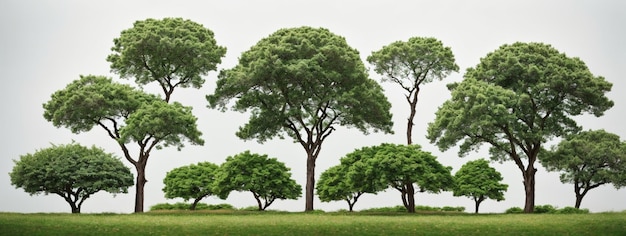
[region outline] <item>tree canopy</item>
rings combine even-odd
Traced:
[[[391,133],[392,122],[389,110],[391,106],[384,95],[381,87],[375,81],[370,79],[357,51],[349,46],[345,39],[323,28],[301,27],[281,29],[261,40],[240,56],[238,66],[220,72],[215,93],[206,96],[210,107],[225,111],[232,99],[236,100],[233,106],[234,110],[242,112],[250,111],[251,116],[248,123],[240,127],[237,136],[245,140],[254,139],[260,142],[276,137],[282,138],[289,136],[302,145],[307,154],[307,178],[305,211],[313,210],[314,176],[315,163],[323,142],[335,129],[337,125],[353,127],[365,133],[381,131]]]
[[[280,162],[275,158],[270,158],[266,155],[255,154],[245,150],[245,152],[232,156],[227,157],[225,162],[219,168],[215,174],[214,187],[214,193],[223,199],[227,198],[231,191],[248,191],[252,193],[258,205],[260,211],[264,210],[272,204],[277,199],[296,199],[300,197],[302,193],[302,187],[298,184],[291,177],[290,169]]]
[[[43,194],[55,194],[62,197],[70,206],[72,213],[80,213],[83,202],[98,191],[105,191],[111,193],[126,193],[128,188],[133,185],[133,176],[128,168],[117,158],[113,154],[107,153],[103,150],[94,146],[88,148],[75,143],[63,145],[54,145],[48,148],[41,149],[32,154],[22,155],[19,160],[15,161],[15,165],[10,173],[11,184],[32,195]]]
[[[600,76],[594,76],[579,58],[569,57],[549,45],[541,43],[519,43],[506,44],[482,58],[476,67],[468,69],[462,82],[448,85],[453,96],[441,106],[436,113],[436,119],[428,126],[428,138],[442,150],[447,150],[461,141],[459,155],[463,156],[487,143],[491,146],[489,150],[492,159],[502,161],[512,160],[522,172],[526,197],[524,212],[532,212],[534,208],[536,161],[543,144],[554,137],[567,135],[580,129],[571,117],[585,113],[601,116],[603,112],[612,107],[613,103],[605,95],[613,85]]]
[[[186,107],[176,102],[169,104],[153,95],[147,94],[130,86],[113,82],[109,77],[89,75],[83,76],[69,84],[63,89],[52,94],[50,100],[44,104],[44,118],[52,123],[56,127],[67,127],[74,133],[86,132],[97,126],[103,128],[109,136],[119,144],[127,160],[134,165],[137,172],[135,212],[143,212],[143,189],[146,181],[145,176],[145,169],[151,151],[155,148],[174,146],[180,150],[184,145],[184,141],[201,146],[205,142],[200,138],[201,132],[197,130],[196,122],[197,118],[191,113],[191,107]],[[131,156],[128,146],[131,142],[137,144],[139,153],[136,157]]]
[[[218,165],[208,162],[198,162],[200,163],[175,168],[168,172],[167,173],[163,181],[164,185],[163,192],[165,193],[165,197],[170,199],[179,197],[187,201],[190,199],[194,200],[189,210],[195,210],[197,203],[204,198],[211,195],[214,195],[214,175],[218,168]]]
[[[489,162],[484,159],[477,159],[479,160],[470,161],[464,164],[454,175],[455,181],[455,186],[453,190],[453,196],[466,196],[472,199],[475,203],[475,213],[478,213],[481,202],[487,199],[492,199],[498,201],[504,200],[504,192],[508,189],[508,185],[501,183],[503,179],[500,173],[494,168],[489,166]]]
[[[221,58],[226,54],[226,48],[218,45],[211,30],[193,21],[180,18],[164,18],[160,20],[149,18],[144,20],[136,21],[132,27],[121,32],[120,37],[113,40],[114,45],[111,49],[113,53],[106,58],[111,64],[112,71],[117,73],[124,78],[134,77],[137,84],[145,85],[156,81],[163,90],[165,97],[165,101],[169,101],[172,93],[177,86],[199,88],[206,82],[202,77],[212,71],[217,69],[217,64],[221,63]]]
[[[436,80],[441,80],[453,72],[457,72],[459,68],[455,61],[454,55],[449,47],[445,47],[442,42],[435,38],[429,37],[413,37],[405,41],[396,41],[384,47],[368,56],[367,61],[374,66],[374,71],[383,76],[382,81],[390,81],[397,84],[406,92],[405,96],[410,108],[410,112],[407,125],[407,144],[412,144],[412,137],[413,121],[416,114],[416,107],[421,85]]]
[[[621,141],[618,135],[602,130],[589,130],[574,134],[568,136],[557,145],[553,147],[551,151],[542,152],[539,159],[542,165],[549,171],[559,171],[563,173],[560,176],[561,182],[574,184],[574,190],[576,198],[575,208],[579,208],[584,197],[590,190],[606,184],[612,184],[616,188],[620,188],[626,186],[626,142]]]

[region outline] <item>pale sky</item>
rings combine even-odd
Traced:
[[[1,92],[3,116],[0,123],[5,134],[0,151],[0,212],[70,212],[69,206],[61,197],[54,195],[30,195],[10,184],[9,173],[20,156],[56,144],[65,144],[74,140],[85,146],[96,145],[122,158],[120,148],[98,126],[88,133],[72,134],[67,128],[55,128],[43,118],[42,104],[48,101],[52,93],[63,88],[82,74],[107,75],[121,82],[128,82],[111,73],[106,58],[121,31],[130,28],[135,21],[150,18],[179,17],[197,22],[212,30],[219,45],[227,47],[227,53],[218,69],[232,68],[241,54],[263,38],[282,28],[304,26],[323,27],[346,38],[348,44],[359,51],[364,62],[370,53],[392,42],[413,37],[435,37],[451,48],[461,69],[443,80],[424,85],[420,94],[414,132],[414,142],[436,155],[442,164],[453,167],[452,175],[467,161],[487,156],[486,148],[463,158],[458,157],[456,148],[441,152],[425,138],[427,124],[434,120],[434,112],[449,96],[445,84],[460,81],[465,70],[476,65],[481,57],[503,45],[518,42],[544,42],[571,57],[580,57],[595,75],[603,76],[614,85],[608,96],[616,105],[602,117],[584,116],[576,119],[584,129],[604,129],[626,139],[626,127],[621,124],[626,111],[626,82],[622,80],[626,73],[626,1],[572,1],[568,0],[542,1],[351,1],[297,1],[292,0],[276,1],[128,1],[124,0],[94,1],[2,0],[0,4],[0,66],[5,82]],[[180,153],[173,148],[153,151],[147,167],[145,210],[158,203],[183,201],[164,198],[162,181],[166,173],[173,168],[203,161],[221,164],[227,157],[247,150],[277,158],[291,168],[293,178],[305,188],[305,153],[300,145],[288,140],[275,139],[264,144],[239,140],[235,135],[236,129],[247,121],[248,115],[232,112],[223,113],[206,108],[205,95],[214,91],[217,72],[211,72],[202,89],[176,89],[172,98],[194,108],[193,112],[198,118],[198,129],[203,132],[204,146],[187,145]],[[397,84],[383,83],[385,93],[392,104],[395,135],[374,134],[367,136],[353,129],[338,128],[325,142],[317,162],[316,175],[339,163],[339,158],[358,148],[385,143],[404,143],[408,106]],[[536,205],[550,204],[558,207],[573,206],[575,199],[572,184],[561,184],[556,173],[548,173],[538,164],[536,187]],[[521,173],[512,162],[490,164],[501,172],[509,188],[502,202],[487,200],[481,204],[480,212],[502,212],[509,207],[524,207],[524,194]],[[589,191],[581,206],[594,212],[626,210],[626,189],[616,190],[611,184]],[[134,185],[127,194],[97,193],[83,203],[82,212],[111,212],[128,213],[133,211]],[[469,213],[473,211],[473,201],[465,197],[453,197],[451,191],[438,194],[416,193],[416,204],[432,206],[464,206]],[[354,209],[402,205],[399,192],[391,189],[376,195],[361,196]],[[201,202],[209,204],[229,203],[237,208],[256,205],[251,193],[233,193],[225,200],[210,196]],[[269,209],[293,211],[304,211],[304,197],[297,200],[275,201]],[[315,208],[330,211],[348,208],[344,201],[322,203],[315,197]],[[380,77],[370,69],[370,77],[378,81]],[[148,86],[146,91],[158,93],[156,87]],[[125,164],[134,169],[124,158]]]

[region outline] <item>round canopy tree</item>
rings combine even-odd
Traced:
[[[195,22],[178,18],[165,18],[160,20],[154,19],[148,19],[135,22],[132,28],[122,31],[119,38],[114,39],[114,46],[110,49],[114,52],[106,58],[111,64],[111,69],[124,78],[134,77],[137,84],[145,85],[155,81],[159,84],[165,94],[165,101],[169,101],[172,93],[177,86],[186,87],[200,88],[205,81],[202,76],[216,69],[217,64],[221,63],[221,58],[226,54],[226,48],[217,45],[212,31]]]
[[[504,192],[508,189],[508,185],[501,183],[503,179],[500,173],[489,165],[488,161],[484,159],[477,159],[479,160],[470,161],[464,164],[455,174],[455,186],[453,190],[453,196],[466,196],[473,199],[475,203],[475,213],[478,213],[480,204],[487,199],[492,199],[498,201],[504,200]]]
[[[179,197],[187,201],[190,199],[195,199],[190,207],[190,210],[195,210],[197,203],[204,198],[210,195],[214,195],[213,188],[214,190],[214,175],[218,168],[218,165],[208,162],[200,162],[200,163],[184,166],[173,169],[167,173],[163,181],[165,186],[163,189],[166,198],[170,199]]]
[[[144,187],[147,181],[145,177],[145,170],[152,150],[175,145],[179,150],[184,146],[183,142],[187,141],[193,144],[202,145],[204,141],[200,138],[201,132],[197,130],[196,122],[197,118],[192,114],[191,107],[186,107],[177,102],[167,103],[157,97],[123,84],[115,83],[108,77],[88,75],[80,78],[67,85],[65,89],[57,91],[51,96],[51,100],[44,104],[44,118],[52,123],[56,127],[67,127],[74,133],[86,132],[97,126],[103,128],[108,136],[120,146],[126,159],[134,166],[137,172],[136,183],[135,212],[143,212],[144,194]],[[131,142],[137,145],[138,155],[133,157],[129,149]]]
[[[626,186],[626,142],[621,141],[619,136],[602,130],[591,130],[573,134],[568,136],[550,151],[542,152],[540,156],[540,162],[549,171],[561,171],[560,180],[564,183],[573,183],[576,199],[575,204],[575,208],[579,208],[584,197],[590,190],[606,184],[612,183],[615,188],[620,188]]]
[[[459,68],[456,64],[454,56],[451,49],[435,38],[427,37],[413,37],[406,41],[396,41],[372,53],[366,60],[374,66],[374,71],[383,76],[382,81],[389,81],[397,84],[406,92],[405,96],[409,105],[410,111],[407,123],[407,144],[412,144],[412,139],[413,121],[416,114],[416,108],[421,85],[437,80],[441,80],[453,72],[457,72]]]
[[[83,202],[98,191],[105,191],[111,193],[126,193],[128,188],[133,185],[133,177],[129,169],[118,159],[111,154],[105,152],[101,149],[94,146],[88,148],[75,143],[64,145],[54,146],[39,150],[32,154],[22,155],[15,165],[10,173],[11,184],[32,195],[43,194],[55,194],[62,197],[70,206],[72,213],[80,213]]]
[[[463,156],[486,143],[491,146],[489,150],[492,159],[500,161],[512,161],[521,170],[526,198],[524,210],[527,214],[533,212],[535,203],[535,174],[537,170],[534,166],[543,144],[553,138],[576,132],[580,129],[571,117],[585,113],[600,116],[614,104],[605,95],[613,86],[602,77],[593,75],[582,60],[569,57],[546,44],[538,43],[518,43],[504,45],[480,60],[476,67],[468,69],[462,82],[449,85],[453,96],[436,111],[436,120],[428,125],[428,138],[442,150],[446,150],[461,142],[459,155]]]
[[[367,134],[370,130],[391,133],[392,122],[389,110],[391,106],[384,95],[381,87],[374,80],[370,79],[357,51],[349,46],[344,38],[334,34],[323,28],[300,27],[294,28],[282,29],[261,40],[249,50],[242,54],[237,65],[232,69],[221,71],[214,94],[206,96],[210,107],[225,111],[232,99],[236,100],[233,109],[241,112],[252,111],[248,123],[241,127],[236,135],[244,140],[255,139],[260,142],[276,137],[282,138],[286,135],[292,138],[305,149],[307,161],[305,211],[313,210],[315,163],[325,139],[334,131],[336,126],[354,127]]]
[[[290,169],[281,162],[274,158],[270,158],[266,155],[253,154],[247,151],[237,155],[228,157],[215,174],[214,187],[214,193],[223,199],[227,198],[231,191],[247,191],[251,192],[257,202],[259,211],[265,210],[268,207],[277,199],[296,199],[300,197],[302,189],[291,177]]]

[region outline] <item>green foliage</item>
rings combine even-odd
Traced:
[[[557,210],[554,206],[546,204],[547,205],[536,205],[534,211],[534,213],[556,213],[557,211]]]
[[[189,210],[191,209],[193,204],[187,203],[178,202],[173,204],[167,203],[161,203],[154,205],[150,207],[150,211],[167,210]],[[204,203],[197,203],[195,207],[195,210],[220,210],[224,209],[229,210],[233,210],[235,209],[232,205],[223,203],[224,204],[211,205]]]
[[[226,199],[231,191],[248,191],[252,192],[258,204],[258,210],[264,210],[277,199],[296,199],[301,196],[302,188],[291,177],[290,169],[280,162],[275,158],[270,158],[266,155],[255,154],[245,151],[245,152],[232,156],[227,157],[225,162],[219,168],[215,173],[214,188],[213,192],[221,198]]]
[[[605,111],[614,105],[605,95],[613,85],[600,76],[594,76],[580,59],[568,57],[547,44],[537,43],[517,43],[503,46],[484,57],[476,67],[468,69],[462,82],[448,85],[453,96],[441,106],[436,113],[436,119],[429,124],[427,137],[442,150],[446,150],[460,143],[458,155],[463,156],[472,151],[478,150],[483,143],[491,144],[489,151],[492,159],[501,161],[512,160],[522,172],[526,185],[534,183],[535,169],[533,165],[543,144],[552,138],[567,135],[580,129],[571,117],[585,113],[601,116]],[[534,192],[527,190],[525,211],[529,212],[533,210]]]
[[[492,199],[498,201],[504,200],[504,192],[508,189],[508,185],[501,183],[503,179],[500,173],[489,165],[488,161],[484,159],[477,159],[479,160],[470,161],[464,164],[456,173],[454,177],[455,179],[455,186],[453,192],[454,196],[466,196],[475,201],[476,205],[475,212],[478,213],[478,209],[481,202],[487,199]]]
[[[137,84],[144,85],[156,81],[163,89],[167,101],[176,86],[200,88],[205,81],[202,76],[216,69],[227,49],[216,44],[212,31],[195,22],[178,18],[165,18],[160,20],[150,19],[136,21],[132,28],[122,31],[119,38],[114,39],[114,45],[111,49],[113,53],[107,57],[107,61],[111,62],[111,69],[124,78],[134,77]]]
[[[589,213],[589,210],[587,209],[581,209],[569,206],[557,210],[556,213],[561,214],[585,214]]]
[[[522,208],[518,207],[512,207],[508,209],[504,212],[507,214],[513,214],[524,213],[524,210]]]
[[[551,205],[547,204],[545,205],[536,205],[533,213],[540,214],[546,213],[553,214],[585,214],[589,213],[589,209],[580,209],[573,207],[570,206],[566,207],[560,209]],[[505,213],[509,214],[520,213],[524,213],[523,209],[519,207],[513,207],[506,210]]]
[[[616,188],[620,188],[626,186],[626,142],[621,141],[619,136],[602,130],[590,130],[567,136],[567,137],[549,151],[542,152],[539,160],[545,166],[548,171],[559,171],[563,173],[559,176],[562,183],[573,183],[576,196],[576,202],[575,207],[579,208],[583,198],[588,191],[603,185],[611,183]]]
[[[450,206],[438,207],[419,205],[416,205],[415,208],[416,211],[427,212],[463,212],[465,209],[465,207],[454,207]],[[390,207],[386,207],[372,208],[362,210],[359,212],[406,212],[407,210],[405,206],[401,205],[397,205],[397,206]]]
[[[64,145],[55,145],[51,147],[39,150],[32,154],[21,155],[19,160],[15,161],[15,165],[10,173],[11,184],[32,195],[43,194],[55,194],[62,197],[71,207],[73,213],[79,213],[83,202],[92,195],[100,191],[105,191],[111,193],[126,193],[129,186],[133,186],[133,177],[129,169],[117,158],[101,149],[94,146],[88,148],[75,143]]]
[[[180,167],[173,169],[167,173],[163,181],[164,185],[163,191],[168,199],[180,197],[186,201],[190,199],[195,199],[191,206],[192,210],[196,209],[196,204],[202,199],[210,195],[214,195],[213,190],[214,179],[215,179],[214,175],[218,168],[218,166],[209,162],[202,162]]]

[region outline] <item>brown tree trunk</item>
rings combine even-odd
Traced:
[[[141,161],[136,163],[135,167],[137,172],[136,183],[135,209],[134,212],[139,213],[143,212],[144,198],[144,187],[147,181],[145,177],[145,161]]]
[[[524,172],[524,180],[525,196],[525,200],[524,213],[532,213],[534,212],[535,202],[535,174],[537,170],[529,161],[529,165]]]
[[[307,150],[307,165],[306,178],[305,203],[305,211],[312,211],[314,210],[313,205],[314,189],[315,181],[315,159],[314,155]]]
[[[482,195],[481,197],[476,199],[475,197],[475,214],[478,214],[479,210],[479,206],[484,199],[485,201],[485,199]]]
[[[410,213],[415,213],[415,191],[412,183],[406,184],[406,188],[405,186],[407,197],[407,211]]]
[[[412,94],[412,99],[411,97],[411,93],[410,95],[406,97],[410,107],[410,113],[408,118],[407,127],[407,133],[406,131],[407,137],[407,144],[410,145],[412,144],[412,132],[414,124],[413,120],[416,114],[416,106],[418,99],[419,88],[418,89],[418,86]]]

